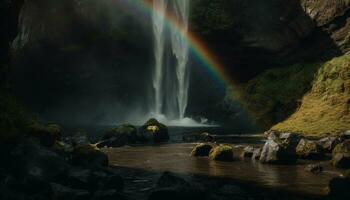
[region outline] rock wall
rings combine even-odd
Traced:
[[[294,1],[272,0],[263,1],[253,0],[248,0],[244,1],[240,0],[218,0],[214,1],[202,0],[193,0],[192,24],[193,30],[203,37],[216,52],[219,52],[220,58],[232,70],[232,77],[238,80],[246,81],[258,74],[269,68],[286,66],[301,61],[312,61],[325,60],[349,52],[349,0],[343,0],[326,1],[322,0],[298,0]]]

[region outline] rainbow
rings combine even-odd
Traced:
[[[206,70],[213,78],[224,86],[235,90],[235,83],[223,65],[219,62],[214,53],[210,51],[207,45],[197,36],[193,32],[189,31],[183,34],[182,24],[177,21],[174,16],[167,12],[165,16],[164,15],[166,26],[169,28],[177,32],[188,42],[190,50],[192,53]],[[153,0],[123,0],[123,2],[128,4],[133,7],[140,10],[142,12],[146,12],[151,14],[155,12],[157,14],[161,15],[161,11],[153,6]]]

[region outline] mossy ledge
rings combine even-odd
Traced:
[[[284,132],[288,131],[302,133],[306,135],[319,135],[330,134],[334,135],[343,133],[345,131],[350,130],[350,55],[345,55],[333,59],[321,65],[313,80],[311,90],[304,95],[301,101],[301,105],[297,109],[289,118],[273,126],[271,129],[280,132]]]

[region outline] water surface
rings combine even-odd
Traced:
[[[167,144],[156,146],[141,146],[103,149],[108,153],[110,160],[110,164],[114,166],[130,168],[156,172],[169,171],[177,173],[194,174],[218,177],[228,178],[239,181],[246,182],[266,187],[285,190],[290,192],[315,196],[325,195],[327,186],[330,179],[335,176],[339,175],[339,172],[329,166],[326,162],[322,163],[326,166],[324,173],[317,175],[311,173],[305,170],[306,161],[302,161],[297,165],[270,165],[262,164],[250,160],[229,162],[222,162],[212,161],[207,158],[198,158],[189,156],[192,149],[195,144],[185,143],[176,143],[172,144]]]

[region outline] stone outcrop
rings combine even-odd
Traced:
[[[283,133],[279,135],[279,136],[274,133],[270,133],[267,140],[262,149],[261,152],[259,160],[263,163],[278,164],[291,164],[297,162],[296,146],[300,140],[300,136],[298,134],[292,133]]]
[[[297,147],[296,148],[296,152],[299,157],[306,159],[321,159],[324,157],[324,153],[321,145],[320,145],[315,141],[313,141],[305,139],[301,139]]]
[[[334,166],[341,168],[350,168],[350,141],[345,141],[345,142],[338,144],[334,149],[332,153],[332,162]]]

